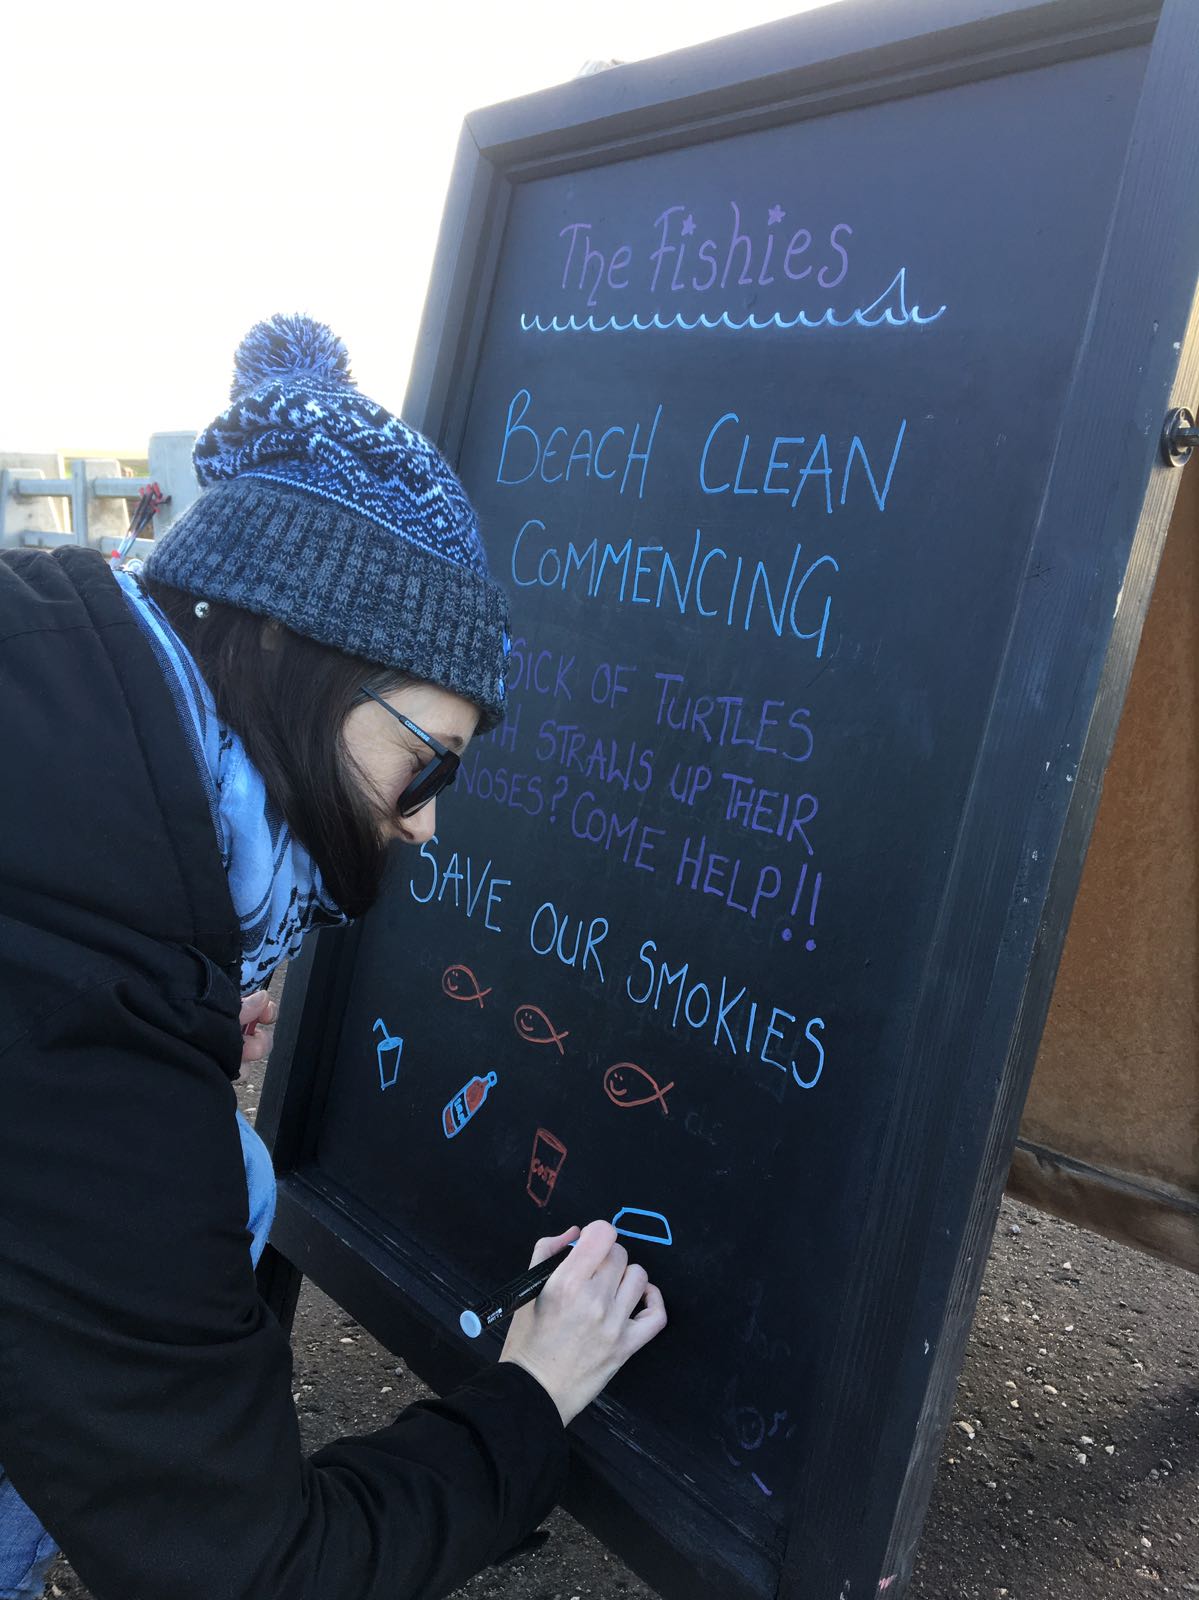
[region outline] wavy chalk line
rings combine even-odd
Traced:
[[[679,312],[665,320],[658,311],[647,319],[635,314],[625,319],[613,315],[598,322],[590,315],[582,319],[573,314],[565,318],[555,316],[546,321],[538,314],[520,313],[521,331],[542,333],[589,332],[667,331],[675,327],[683,331],[726,329],[733,331],[789,330],[798,327],[813,330],[823,327],[842,328],[854,325],[871,328],[886,324],[895,327],[910,325],[926,326],[939,320],[948,309],[944,305],[931,315],[922,314],[918,305],[908,306],[906,302],[906,269],[901,268],[887,288],[867,306],[839,319],[830,306],[815,320],[803,309],[788,319],[777,312],[763,319],[752,312],[741,318],[730,317],[727,311],[715,316],[704,313],[690,319]],[[897,297],[899,307],[883,304],[893,294]]]

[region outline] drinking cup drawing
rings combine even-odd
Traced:
[[[396,1083],[404,1044],[404,1038],[392,1035],[383,1019],[378,1017],[374,1024],[374,1029],[381,1037],[376,1046],[378,1068],[380,1077],[381,1089],[385,1091]],[[394,1051],[393,1059],[389,1062],[386,1058]]]

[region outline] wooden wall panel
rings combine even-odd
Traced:
[[[1199,458],[1186,466],[1104,788],[1025,1111],[1008,1187],[1019,1197],[1199,1270]]]

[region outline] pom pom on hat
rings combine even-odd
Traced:
[[[252,328],[236,352],[232,402],[197,437],[192,459],[203,492],[154,546],[144,572],[187,593],[273,618],[298,633],[373,664],[395,669],[463,696],[479,706],[484,731],[504,716],[510,643],[506,596],[489,574],[476,514],[451,466],[433,442],[361,393],[351,376],[346,348],[327,326],[308,317],[275,315]]]
[[[356,387],[350,372],[348,351],[339,337],[326,325],[305,315],[276,315],[254,326],[241,342],[236,353],[231,399],[236,402],[266,382],[302,374],[318,382]]]

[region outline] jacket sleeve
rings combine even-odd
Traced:
[[[218,1064],[236,1037],[236,1019],[142,977],[129,976],[77,993],[0,1058],[0,1462],[100,1600],[424,1600],[446,1594],[525,1537],[556,1501],[566,1472],[566,1440],[556,1408],[538,1383],[514,1364],[501,1364],[446,1398],[414,1406],[370,1436],[341,1440],[304,1460],[291,1395],[291,1355],[285,1335],[256,1293],[248,1250],[247,1199],[230,1083]]]

